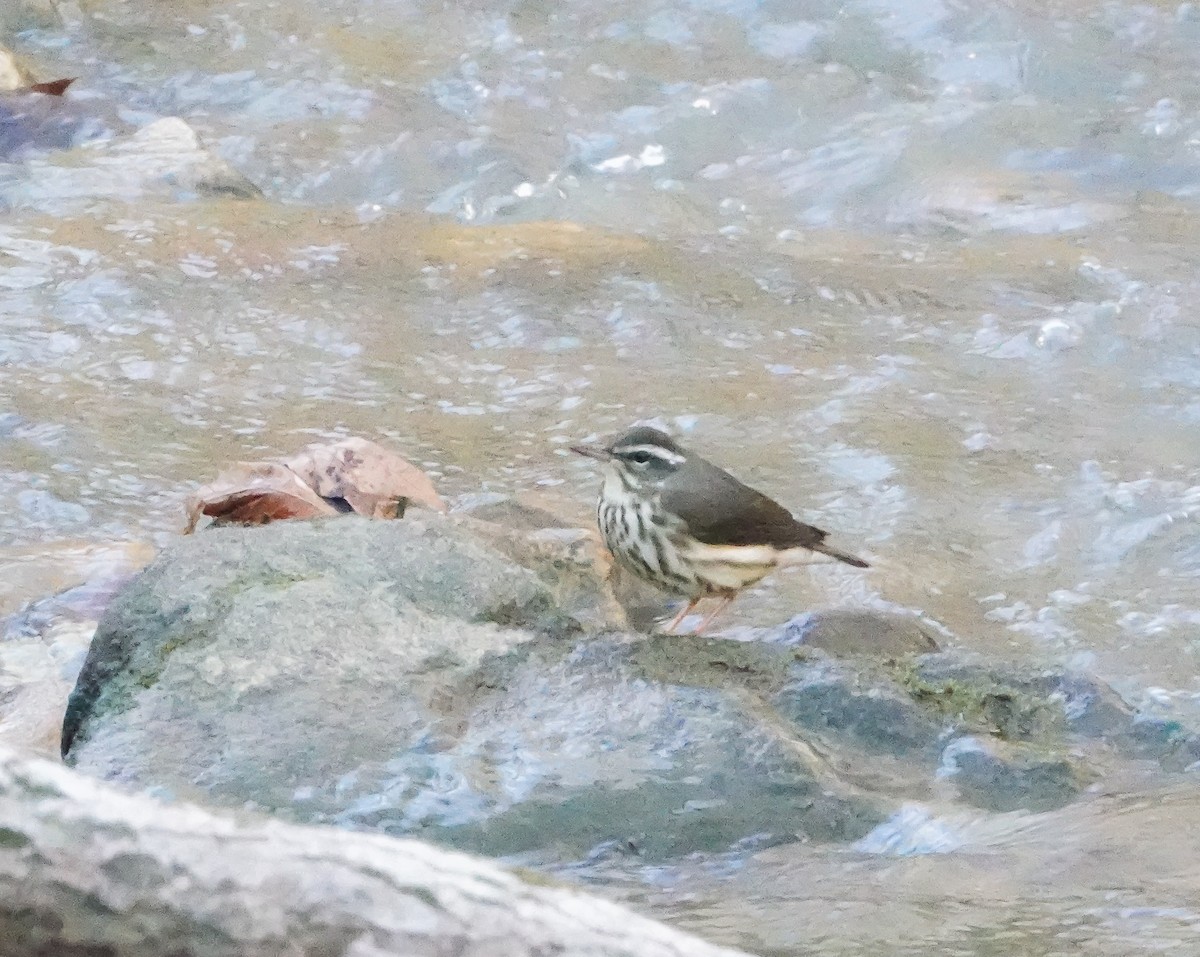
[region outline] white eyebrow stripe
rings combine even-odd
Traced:
[[[621,455],[631,455],[637,452],[643,452],[674,465],[684,464],[686,457],[657,445],[635,445],[633,446],[622,446],[612,449],[614,453]]]

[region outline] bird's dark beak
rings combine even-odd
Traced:
[[[572,452],[601,461],[610,461],[613,457],[612,453],[602,446],[581,444],[570,447]]]

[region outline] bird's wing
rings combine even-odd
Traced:
[[[828,534],[822,530],[798,521],[781,505],[708,462],[691,457],[684,476],[673,476],[664,483],[661,494],[663,508],[686,521],[689,533],[703,543],[713,545],[770,545],[781,549],[797,547],[817,548]]]

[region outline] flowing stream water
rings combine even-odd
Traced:
[[[132,567],[181,529],[183,496],[225,462],[284,455],[317,438],[359,434],[386,443],[430,471],[444,493],[537,491],[589,514],[598,475],[566,445],[647,418],[877,560],[872,575],[848,577],[819,570],[775,576],[736,604],[727,632],[814,606],[897,608],[922,614],[952,645],[1014,657],[1037,656],[1093,671],[1145,711],[1200,724],[1200,275],[1200,8],[1196,4],[1004,0],[612,0],[425,2],[418,0],[62,0],[8,0],[0,12],[0,40],[42,79],[79,76],[69,95],[8,126],[31,141],[0,156],[0,593],[0,736],[40,748],[87,630],[34,634],[43,597]],[[765,954],[1120,955],[1200,951],[1200,801],[1195,770],[1169,781],[1147,769],[1058,812],[954,818],[915,808],[889,838],[848,850],[783,846],[732,863],[615,874],[598,888],[703,936]],[[209,151],[263,190],[262,200],[214,196],[155,171],[156,156],[112,147],[164,116],[182,117]]]

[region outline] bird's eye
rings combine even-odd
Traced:
[[[632,452],[629,457],[635,464],[644,465],[649,463],[652,457],[650,453],[644,450]]]

